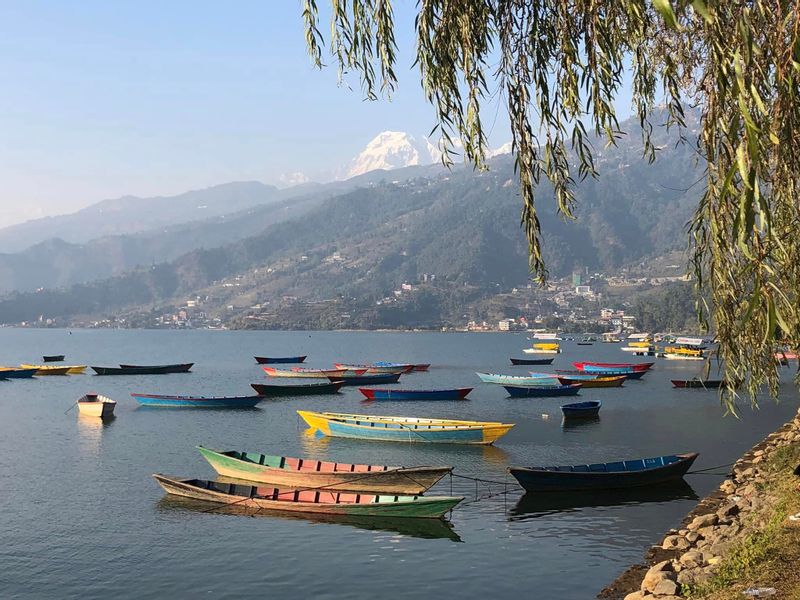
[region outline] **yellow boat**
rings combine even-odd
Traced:
[[[531,348],[527,348],[522,351],[529,354],[557,354],[561,352],[560,347],[558,343],[534,343]]]
[[[683,347],[679,347],[667,346],[664,350],[664,354],[678,355],[690,357],[703,357],[703,350]]]
[[[72,367],[68,366],[52,366],[44,365],[22,364],[21,363],[20,368],[25,369],[37,369],[36,374],[38,376],[63,375],[67,375]]]
[[[68,374],[73,375],[80,374],[84,374],[85,370],[87,369],[87,365],[70,365],[69,368]]]
[[[337,413],[321,413],[297,410],[297,413],[304,419],[311,429],[329,436],[381,441],[475,444],[486,445],[491,444],[508,432],[515,424],[441,419],[388,416],[361,415]]]

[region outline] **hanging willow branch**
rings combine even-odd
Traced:
[[[776,343],[783,340],[794,352],[800,350],[800,266],[798,180],[800,169],[800,26],[796,4],[787,0],[627,0],[418,0],[416,57],[426,98],[433,107],[444,162],[450,165],[458,139],[466,158],[481,169],[487,144],[480,111],[492,81],[505,93],[523,205],[521,221],[529,243],[531,273],[542,282],[546,279],[535,193],[542,176],[552,183],[559,212],[573,218],[575,178],[596,177],[591,133],[614,145],[620,134],[614,103],[622,91],[625,71],[631,75],[633,106],[641,125],[645,156],[652,161],[656,152],[650,140],[652,107],[661,102],[667,107],[667,125],[684,126],[684,102],[697,106],[702,114],[698,150],[708,161],[704,193],[690,227],[692,259],[702,322],[716,326],[728,382],[745,382],[752,401],[765,382],[774,396],[777,392]],[[394,23],[390,0],[331,0],[330,48],[341,75],[356,71],[367,99],[390,94],[396,87]],[[303,15],[309,52],[316,66],[322,66],[323,45],[316,0],[304,0]]]

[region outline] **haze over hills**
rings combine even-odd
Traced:
[[[376,312],[376,303],[406,281],[419,282],[435,274],[427,302],[439,313],[458,311],[499,291],[527,283],[527,247],[519,223],[520,202],[511,156],[501,156],[492,161],[489,173],[461,167],[448,172],[435,165],[385,173],[378,171],[361,177],[358,185],[310,206],[302,215],[268,225],[263,231],[227,245],[191,251],[169,263],[142,268],[107,280],[35,294],[13,294],[0,302],[0,322],[15,322],[45,316],[105,315],[124,310],[181,303],[194,294],[210,297],[209,310],[274,302],[286,296],[312,304],[337,298],[353,311]],[[677,191],[674,182],[695,180],[700,172],[690,145],[675,146],[667,133],[659,132],[656,142],[662,149],[654,166],[641,159],[641,142],[633,127],[634,131],[615,148],[605,149],[596,158],[602,177],[578,184],[579,221],[565,223],[555,211],[551,190],[543,184],[538,193],[547,262],[553,276],[568,273],[576,266],[606,271],[685,247],[685,224],[697,202],[699,190]],[[379,315],[367,325],[387,325]]]

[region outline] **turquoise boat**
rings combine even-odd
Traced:
[[[531,386],[554,385],[561,385],[557,376],[550,374],[536,374],[532,373],[531,376],[518,376],[476,372],[476,375],[485,383],[504,385],[524,385]]]

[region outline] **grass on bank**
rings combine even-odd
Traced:
[[[772,597],[788,600],[800,600],[800,522],[789,522],[788,516],[800,512],[800,479],[793,475],[793,470],[800,462],[800,444],[793,444],[776,450],[765,464],[769,481],[759,487],[778,500],[758,509],[756,514],[750,513],[747,518],[760,520],[764,523],[759,530],[736,543],[724,558],[715,576],[703,585],[683,590],[684,594],[696,599],[711,600],[740,600],[747,597],[742,592],[747,588],[774,587],[778,593]]]

